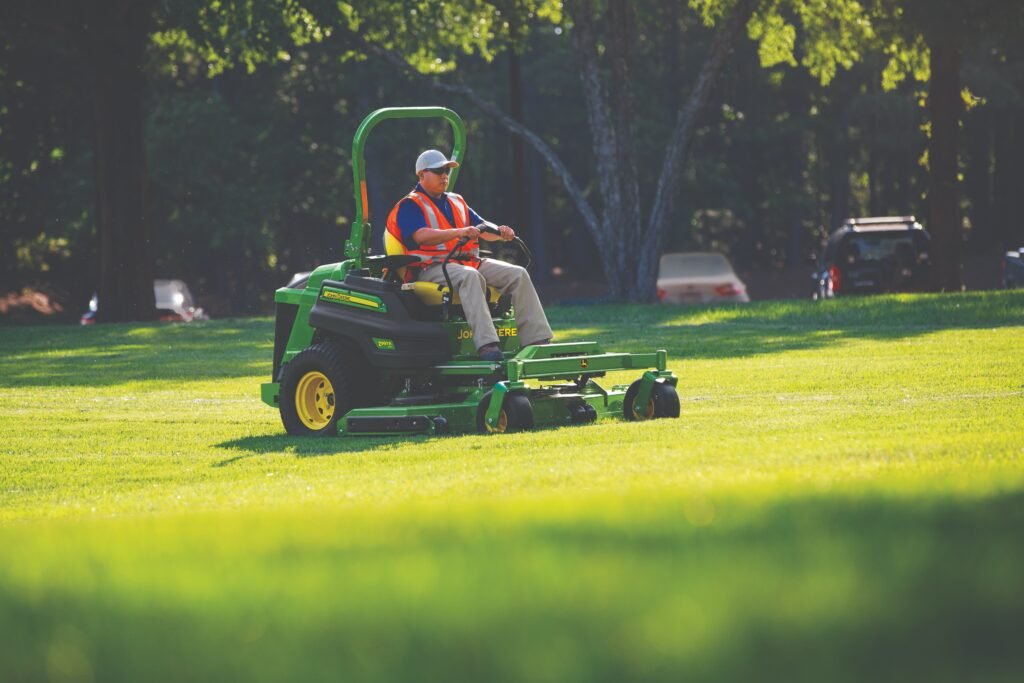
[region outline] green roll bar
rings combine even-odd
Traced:
[[[392,107],[379,109],[368,115],[359,126],[354,136],[352,158],[354,195],[356,212],[349,239],[345,243],[345,258],[355,259],[357,267],[363,267],[365,258],[368,254],[371,233],[369,220],[370,214],[366,189],[364,147],[370,132],[381,122],[387,119],[441,118],[449,122],[453,131],[454,145],[451,158],[461,163],[463,159],[466,142],[466,132],[464,123],[458,113],[443,107]],[[449,178],[449,189],[453,189],[458,176],[459,168],[453,168]]]

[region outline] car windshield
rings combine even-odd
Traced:
[[[919,252],[927,251],[926,239],[923,234],[906,231],[898,232],[876,232],[851,234],[840,250],[840,258],[844,255],[860,261],[877,262],[900,258],[913,261]]]
[[[725,257],[716,253],[674,253],[663,255],[660,260],[659,269],[659,277],[706,277],[732,274],[732,269]]]

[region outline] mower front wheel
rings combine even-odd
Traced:
[[[630,385],[625,394],[623,407],[624,415],[627,420],[637,421],[669,417],[679,417],[680,411],[680,403],[678,394],[672,385],[657,381],[652,388],[650,397],[643,409],[639,411],[635,409],[634,403],[639,393],[643,380],[637,380]]]
[[[329,436],[337,433],[337,421],[353,407],[351,372],[339,347],[329,342],[323,342],[309,347],[298,354],[284,368],[281,379],[279,404],[282,421],[288,433],[294,436]]]
[[[534,416],[532,406],[527,396],[520,393],[509,393],[505,394],[498,420],[496,425],[492,426],[486,423],[486,414],[491,401],[494,395],[493,391],[487,391],[477,408],[477,428],[480,433],[504,433],[531,429],[534,425]]]

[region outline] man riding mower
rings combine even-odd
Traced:
[[[442,434],[473,431],[492,433],[591,422],[602,416],[620,414],[631,421],[680,415],[676,376],[667,369],[667,352],[607,353],[595,342],[546,343],[552,335],[538,303],[531,311],[532,282],[516,273],[514,286],[497,276],[494,281],[511,297],[483,284],[489,274],[464,276],[464,270],[482,270],[473,244],[480,235],[509,240],[515,233],[478,219],[459,196],[442,191],[404,199],[393,212],[385,239],[386,255],[372,255],[363,150],[370,131],[385,119],[440,118],[450,123],[455,141],[451,159],[427,154],[420,172],[448,180],[443,189],[454,188],[466,141],[464,123],[454,111],[439,107],[378,109],[363,120],[355,135],[352,152],[356,213],[343,262],[324,265],[275,292],[276,320],[272,381],[261,385],[262,401],[279,409],[286,430],[293,435],[333,435]],[[634,383],[604,389],[594,381],[609,371],[643,371]],[[416,202],[426,226],[403,232],[400,216],[405,202]],[[529,320],[517,327],[518,312],[525,307]],[[471,300],[479,292],[479,310],[472,309]],[[447,203],[451,218],[435,200]],[[502,265],[502,272],[519,267]]]
[[[418,184],[409,194],[397,203],[388,218],[385,236],[386,251],[390,254],[411,253],[420,256],[421,261],[406,267],[405,280],[410,281],[415,279],[447,285],[460,297],[465,317],[474,333],[474,339],[481,359],[499,361],[503,358],[486,300],[488,286],[495,286],[501,294],[509,294],[516,314],[518,336],[523,346],[551,341],[552,332],[532,283],[525,268],[498,260],[480,258],[478,238],[489,241],[516,239],[514,230],[507,225],[495,226],[485,221],[458,195],[447,191],[452,170],[460,166],[456,160],[449,160],[438,150],[427,150],[417,158],[415,167]],[[440,267],[447,256],[452,256],[446,268]]]

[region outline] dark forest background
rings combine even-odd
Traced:
[[[468,124],[467,158],[457,188],[482,215],[517,227],[533,249],[535,281],[550,293],[601,291],[600,251],[618,246],[595,243],[559,179],[536,152],[464,98],[441,92],[371,52],[355,54],[351,43],[328,40],[281,44],[272,59],[227,62],[215,70],[200,43],[174,39],[174,13],[155,4],[144,19],[141,95],[145,214],[155,277],[183,278],[213,316],[269,312],[273,291],[297,272],[340,259],[354,212],[350,159],[353,132],[367,113],[384,106],[441,105],[457,110]],[[741,34],[697,118],[664,239],[664,251],[708,249],[726,253],[739,271],[804,276],[824,237],[848,216],[927,214],[928,83],[908,77],[892,89],[882,89],[882,74],[890,57],[869,47],[825,84],[807,69],[786,62],[764,67],[760,43]],[[97,224],[97,112],[94,81],[66,18],[5,9],[0,34],[0,294],[31,289],[47,293],[70,313],[80,312],[100,284],[103,262]],[[1024,246],[1024,37],[1013,28],[1003,32],[977,31],[959,46],[959,78],[964,104],[959,132],[958,189],[963,256],[996,266],[1002,250]],[[462,53],[446,79],[464,85],[520,120],[556,150],[591,199],[599,202],[600,186],[568,12],[552,18],[527,5],[517,16],[522,23],[504,45],[498,35],[490,54]],[[650,201],[675,115],[700,70],[715,34],[685,2],[636,3],[631,20],[633,151],[643,199]],[[413,183],[412,161],[428,145],[451,150],[445,125],[402,121],[379,128],[367,147],[367,174],[375,237],[379,242],[386,212]],[[596,3],[599,21],[608,16],[604,4]]]

